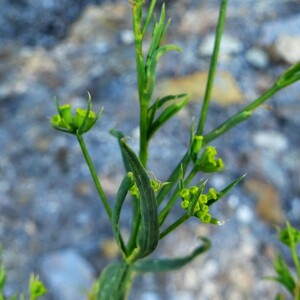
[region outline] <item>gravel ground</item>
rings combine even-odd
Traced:
[[[9,275],[6,293],[11,294],[16,290],[25,290],[30,271],[38,272],[49,285],[57,274],[55,268],[45,267],[45,260],[53,258],[52,254],[68,249],[66,253],[91,275],[98,274],[105,265],[116,257],[111,241],[111,230],[103,209],[98,199],[87,168],[75,139],[55,131],[49,127],[49,117],[55,113],[52,99],[56,96],[75,105],[84,105],[87,89],[92,94],[96,108],[104,107],[104,113],[95,129],[86,135],[86,141],[109,199],[113,201],[115,188],[122,178],[121,159],[116,141],[107,132],[112,128],[122,129],[132,140],[132,147],[137,150],[138,125],[136,87],[130,13],[130,6],[125,1],[3,1],[0,5],[0,87],[0,136],[1,146],[0,169],[0,237],[3,247],[3,257]],[[275,224],[282,224],[287,217],[296,226],[300,227],[300,141],[299,137],[300,117],[300,84],[298,83],[276,95],[249,120],[214,142],[227,167],[225,172],[210,177],[209,184],[220,189],[242,174],[247,173],[246,180],[215,208],[214,215],[224,222],[223,226],[210,226],[191,220],[165,239],[154,254],[159,257],[185,255],[198,245],[197,236],[208,235],[213,243],[211,251],[196,260],[181,271],[170,274],[148,274],[136,280],[131,299],[211,300],[216,299],[272,299],[280,289],[276,284],[263,280],[264,276],[273,274],[272,260],[281,247],[276,240]],[[220,76],[221,92],[215,94],[205,129],[207,133],[268,87],[299,53],[298,47],[289,46],[289,56],[281,47],[280,38],[290,36],[296,41],[300,36],[300,7],[297,0],[245,1],[230,0],[224,43],[218,69],[228,72]],[[172,19],[168,41],[183,46],[184,55],[170,54],[163,59],[159,68],[158,81],[176,79],[175,85],[186,88],[184,77],[195,72],[208,70],[209,60],[205,52],[216,22],[218,1],[167,1],[168,14]],[[164,181],[187,145],[191,119],[200,106],[201,95],[197,95],[179,115],[165,126],[152,142],[149,169]],[[58,288],[52,288],[46,300],[78,300],[59,292]],[[236,84],[230,89],[221,83],[230,76]],[[181,214],[179,204],[170,216],[170,222]],[[125,210],[123,221],[125,226],[130,213]],[[242,94],[243,102],[236,101],[236,93]],[[68,282],[72,273],[61,276]],[[225,104],[224,93],[229,100]],[[81,264],[81,258],[88,266]]]

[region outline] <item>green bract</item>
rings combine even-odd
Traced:
[[[72,113],[70,104],[59,105],[57,101],[57,108],[58,114],[53,116],[51,119],[51,123],[54,128],[61,131],[77,135],[81,135],[85,133],[91,129],[96,123],[102,113],[102,109],[98,114],[91,110],[91,97],[89,93],[88,105],[88,109],[77,108],[74,115]]]
[[[29,285],[30,297],[31,300],[34,300],[46,294],[47,292],[47,290],[43,283],[39,280],[39,277],[32,274],[30,277]]]

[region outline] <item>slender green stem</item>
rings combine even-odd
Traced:
[[[162,211],[160,212],[159,217],[159,222],[160,226],[163,224],[170,211],[177,200],[179,196],[180,190],[179,192],[178,187],[173,193],[168,202]],[[188,185],[192,180],[197,173],[197,172],[194,168],[189,174],[185,180],[184,183],[184,185]]]
[[[87,149],[82,135],[76,135],[77,139],[79,143],[83,154],[90,171],[95,185],[98,193],[103,204],[105,208],[107,214],[110,220],[112,219],[112,212],[105,194],[100,182],[98,176],[91,159]]]
[[[163,238],[179,226],[186,221],[189,217],[189,215],[187,214],[185,214],[181,217],[168,227],[161,233],[160,232],[160,237],[158,238],[162,239]]]
[[[141,162],[145,168],[146,168],[148,157],[148,145],[149,143],[147,138],[148,134],[148,106],[142,103],[140,107],[140,146],[139,157]]]
[[[133,29],[135,41],[136,62],[137,70],[138,89],[139,95],[139,100],[141,104],[141,102],[144,91],[145,77],[146,79],[144,60],[142,46],[143,37],[141,24],[142,20],[142,5],[141,1],[135,1],[137,2],[132,1],[132,9],[133,25]]]
[[[300,298],[300,280],[299,277],[296,283],[296,286],[294,290],[295,291],[294,294],[294,300],[299,300]]]
[[[145,87],[147,82],[145,68],[145,64],[142,47],[143,39],[145,33],[142,29],[142,1],[137,2],[132,4],[133,24],[133,28],[135,40],[136,63],[137,69],[137,75],[139,96],[140,110],[140,151],[139,156],[142,163],[146,168],[148,156],[148,142],[147,138],[148,124],[148,101],[145,100]],[[148,26],[147,22],[149,23],[148,17],[151,17],[154,7],[153,8],[151,4],[152,13],[149,12],[146,21],[146,27]]]
[[[253,111],[261,105],[268,99],[281,89],[275,84],[268,90],[259,97],[226,121],[206,135],[204,137],[203,141],[203,145],[207,144],[218,137],[237,125],[243,121],[247,119],[252,115]]]
[[[297,255],[297,252],[296,247],[294,244],[291,248],[291,252],[295,266],[297,273],[297,280],[300,280],[300,270],[299,259]]]
[[[131,254],[133,250],[136,246],[138,232],[140,227],[141,219],[140,207],[139,203],[139,199],[135,197],[132,197],[132,218],[133,222],[132,225],[131,234],[127,245],[128,253]]]
[[[184,167],[185,168],[187,166],[190,159],[189,154],[187,151],[179,163],[169,177],[167,181],[170,184],[165,185],[159,192],[157,198],[158,204],[160,205],[163,201],[169,192],[170,192],[177,182],[179,177],[179,174],[181,166],[182,164]]]
[[[201,112],[197,130],[197,135],[202,135],[205,123],[207,116],[209,105],[211,97],[216,70],[222,35],[224,27],[226,15],[226,11],[228,2],[228,0],[222,0],[220,7],[217,27],[215,39],[214,47],[210,64],[207,83]]]

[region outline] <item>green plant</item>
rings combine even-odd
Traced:
[[[293,268],[289,267],[287,263],[282,255],[278,254],[274,261],[274,268],[277,274],[276,276],[270,276],[265,278],[278,282],[286,288],[291,295],[294,300],[300,300],[300,258],[297,254],[297,248],[300,244],[300,231],[292,226],[287,221],[286,227],[283,229],[278,228],[278,240],[283,244],[289,248],[293,262]],[[276,299],[280,300],[280,299],[284,300],[285,296],[281,294],[276,295]],[[293,269],[295,270],[295,274],[293,274]]]
[[[170,271],[180,268],[210,248],[210,243],[207,238],[201,237],[202,245],[185,257],[170,259],[155,259],[147,258],[156,248],[160,240],[172,232],[179,226],[193,216],[203,223],[220,224],[219,220],[213,217],[210,212],[210,207],[225,196],[230,190],[242,180],[244,176],[238,178],[221,191],[217,191],[212,188],[205,192],[207,180],[202,179],[192,186],[192,180],[197,176],[205,177],[204,173],[213,173],[223,170],[224,164],[221,158],[217,157],[217,150],[209,143],[243,121],[247,120],[257,108],[278,91],[300,79],[300,63],[294,65],[281,75],[275,83],[263,94],[212,131],[204,134],[204,128],[210,103],[221,40],[225,19],[228,0],[221,0],[214,49],[212,55],[204,99],[197,124],[192,122],[190,132],[190,143],[185,154],[179,161],[177,166],[170,175],[167,181],[162,183],[155,178],[151,180],[147,169],[148,155],[148,147],[151,139],[159,129],[163,125],[189,102],[191,95],[185,94],[163,96],[154,100],[153,93],[155,87],[156,69],[158,63],[162,56],[170,51],[181,51],[180,47],[170,44],[163,46],[162,42],[167,32],[170,22],[166,20],[165,4],[161,7],[160,17],[156,18],[154,12],[157,0],[152,0],[144,18],[144,0],[131,0],[137,72],[138,91],[140,112],[140,147],[138,156],[130,147],[123,132],[114,129],[110,131],[118,140],[123,159],[125,171],[124,179],[117,191],[113,207],[111,207],[103,189],[84,141],[83,135],[93,128],[100,116],[102,111],[97,114],[92,111],[91,95],[89,95],[87,109],[78,109],[73,113],[70,104],[60,105],[57,100],[57,108],[58,114],[52,117],[51,122],[55,129],[74,135],[78,141],[100,197],[112,226],[114,235],[122,256],[120,261],[111,264],[105,268],[89,294],[90,299],[106,300],[126,299],[129,293],[134,276],[139,273]],[[131,233],[129,238],[126,242],[123,237],[119,222],[124,200],[131,198],[132,212]],[[172,223],[165,226],[169,214],[177,201],[181,201],[183,212],[182,216]],[[149,48],[144,56],[144,45],[150,24],[152,24],[152,33]]]

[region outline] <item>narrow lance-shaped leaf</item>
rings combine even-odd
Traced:
[[[165,17],[166,13],[165,9],[165,5],[163,3],[161,11],[160,18],[159,22],[156,22],[153,27],[152,38],[151,44],[149,48],[148,55],[148,56],[152,56],[152,55],[157,49],[160,45],[163,35],[165,25]]]
[[[188,215],[190,216],[194,216],[194,214],[195,208],[199,198],[203,191],[206,185],[207,181],[206,179],[206,181],[202,183],[198,190],[198,191],[193,197],[188,209]]]
[[[187,96],[187,94],[180,94],[176,95],[169,95],[164,97],[160,99],[158,98],[148,109],[148,124],[152,124],[157,110],[161,108],[164,105],[169,102],[179,100],[179,99]]]
[[[155,75],[156,71],[156,67],[159,60],[166,52],[171,51],[176,51],[181,52],[182,50],[181,48],[175,45],[164,45],[156,50],[152,55],[147,57],[146,70],[146,74],[147,80],[146,89],[144,92],[143,99],[148,103],[151,99],[153,93],[155,80],[156,76]]]
[[[126,295],[127,280],[130,280],[130,275],[131,271],[129,266],[123,262],[118,263],[110,264],[103,270],[99,279],[99,284],[100,288],[97,296],[97,300],[124,300]]]
[[[203,245],[202,245],[197,248],[189,255],[184,257],[171,259],[150,259],[138,261],[133,264],[133,269],[136,271],[144,273],[147,272],[162,272],[173,271],[178,269],[184,266],[189,263],[195,258],[199,255],[204,253],[204,252],[208,251],[211,246],[211,244],[209,240],[205,238],[201,238]]]
[[[159,109],[160,108],[164,105],[171,101],[175,101],[185,97],[189,95],[185,93],[181,93],[183,94],[171,95],[169,95],[162,98],[161,99],[157,99],[153,105],[149,108],[149,112],[150,111],[155,107],[155,109]]]
[[[173,116],[178,112],[187,104],[191,97],[190,95],[186,95],[186,97],[181,101],[179,103],[173,104],[166,108],[154,122],[149,126],[148,135],[148,140],[152,139],[151,138],[157,130]]]
[[[300,60],[299,62],[293,65],[286,70],[278,79],[276,83],[278,87],[279,86],[281,88],[285,87],[299,80],[300,80]]]
[[[218,193],[217,192],[217,197],[216,199],[212,199],[208,201],[207,205],[210,206],[219,200],[224,196],[238,184],[246,175],[245,173],[244,175],[243,175],[239,177],[230,184],[225,188]]]
[[[147,31],[148,27],[149,24],[152,18],[154,10],[156,4],[156,0],[152,0],[150,5],[146,19],[143,27],[142,33],[143,39]]]
[[[114,208],[112,215],[112,219],[113,231],[114,235],[119,247],[124,255],[126,256],[126,249],[121,233],[119,223],[121,211],[124,202],[129,188],[131,183],[131,178],[127,175],[126,175],[123,180],[120,186],[117,194],[116,197]]]
[[[267,279],[279,282],[280,283],[284,286],[285,286],[288,291],[293,295],[296,284],[294,279],[289,269],[282,256],[280,254],[274,261],[274,267],[278,275],[279,276],[272,276],[264,277]]]
[[[134,152],[126,143],[125,139],[121,139],[121,145],[125,153],[132,173],[140,194],[140,202],[142,222],[142,227],[138,237],[139,253],[138,257],[143,257],[148,255],[153,252],[156,247],[158,243],[159,237],[159,227],[158,223],[157,202],[156,198],[147,173],[138,158]]]
[[[128,172],[130,171],[130,169],[127,158],[125,154],[124,150],[121,145],[121,140],[125,137],[123,133],[123,132],[115,130],[116,129],[112,129],[109,131],[111,135],[112,135],[118,139],[118,141],[121,151],[124,167],[127,173]]]

